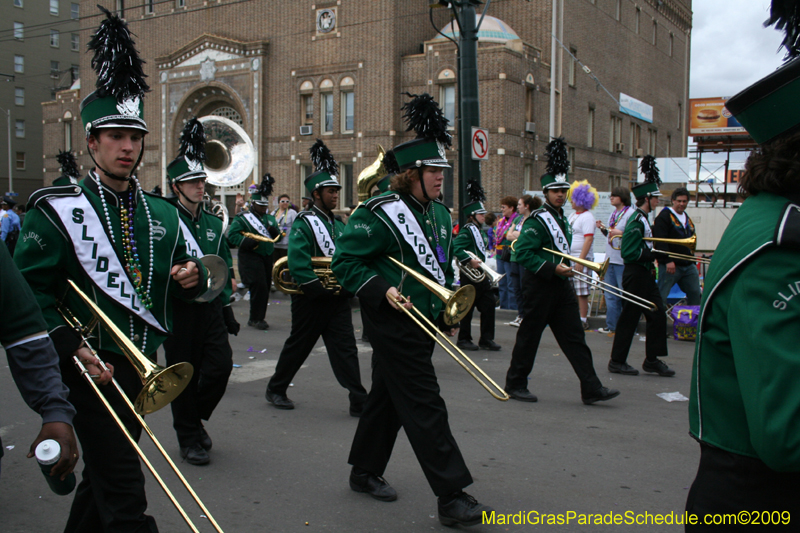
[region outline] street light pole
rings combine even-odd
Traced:
[[[12,148],[10,120],[10,108],[7,110],[0,108],[0,111],[3,111],[7,116],[8,145],[8,158],[9,188],[8,193],[14,193],[13,187],[12,166]]]

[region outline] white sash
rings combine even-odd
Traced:
[[[555,246],[557,250],[565,254],[569,255],[570,249],[570,245],[561,228],[554,217],[548,211],[543,211],[537,215],[540,219],[544,221],[546,226],[550,232]]]
[[[480,231],[474,224],[470,224],[466,226],[469,228],[476,243],[477,248],[482,255],[485,260],[486,254],[486,244],[483,239]]]
[[[48,202],[58,216],[67,232],[80,265],[93,282],[95,286],[107,296],[136,315],[161,333],[166,334],[165,330],[155,317],[142,303],[124,267],[120,261],[98,215],[89,201],[83,194],[79,196],[59,197],[46,198]]]
[[[201,249],[190,229],[185,223],[183,219],[179,216],[180,227],[186,244],[187,252],[190,256],[197,258],[203,258],[204,254]]]
[[[332,257],[336,249],[335,243],[329,232],[325,223],[316,215],[310,214],[303,217],[310,227],[320,249],[327,257]],[[335,222],[334,224],[334,231],[335,229]]]
[[[436,257],[429,246],[424,233],[412,211],[402,200],[380,204],[381,208],[388,216],[404,239],[414,251],[420,266],[430,273],[439,284],[445,286],[445,275],[437,261]],[[438,227],[432,229],[438,232]]]
[[[651,238],[652,236],[652,231],[647,215],[643,213],[641,218],[644,228],[644,237]],[[653,248],[653,242],[649,241],[644,241],[647,247],[651,249]]]
[[[244,213],[244,217],[251,226],[261,235],[266,237],[270,237],[270,236],[266,228],[260,220],[254,215],[250,212]]]

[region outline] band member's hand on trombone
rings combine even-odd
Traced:
[[[390,287],[386,293],[386,297],[393,309],[401,311],[400,305],[401,306],[408,310],[413,309],[413,304],[409,297],[400,294],[396,287]],[[459,328],[456,327],[448,329],[443,325],[439,326],[440,331],[450,337],[453,337],[458,334]]]
[[[170,273],[174,280],[180,284],[183,289],[189,289],[195,287],[198,283],[200,279],[200,274],[195,263],[192,261],[187,261],[186,263],[174,265],[171,270]]]
[[[114,369],[113,365],[107,363],[105,364],[101,363],[92,350],[84,344],[73,354],[78,357],[83,364],[92,380],[99,385],[103,385],[107,384],[112,380]]]
[[[555,273],[558,275],[568,277],[573,277],[574,273],[573,268],[568,265],[563,263],[556,264]]]

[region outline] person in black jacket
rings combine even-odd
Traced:
[[[667,258],[659,262],[658,277],[658,286],[662,301],[666,302],[671,289],[676,282],[681,290],[686,293],[688,305],[695,306],[700,304],[701,296],[698,270],[695,262],[688,260]],[[663,209],[656,218],[653,227],[653,234],[655,238],[685,239],[695,234],[695,227],[685,210],[689,200],[689,193],[686,188],[680,187],[671,194],[672,206]],[[687,255],[694,255],[688,247],[672,244],[655,242],[655,247],[660,250]]]

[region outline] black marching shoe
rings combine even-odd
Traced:
[[[608,372],[634,376],[639,375],[639,371],[630,365],[626,363],[620,363],[610,360],[608,364]]]
[[[527,389],[512,389],[514,390],[505,389],[510,398],[520,401],[527,402],[537,402],[538,398]]]
[[[620,391],[613,389],[609,389],[606,387],[602,387],[586,395],[582,396],[582,400],[584,404],[589,405],[593,404],[599,401],[606,401],[614,398],[620,395]]]
[[[671,369],[662,361],[658,359],[651,360],[645,360],[642,366],[643,370],[650,373],[656,373],[661,376],[666,377],[671,377],[675,376],[675,371]]]
[[[200,431],[200,436],[199,443],[202,448],[207,451],[211,450],[213,443],[210,437],[202,425],[201,424]]]
[[[264,330],[268,330],[269,326],[265,320],[263,320],[257,321],[249,320],[247,324],[250,327],[254,327],[255,329]]]
[[[479,347],[469,340],[460,340],[458,341],[457,342],[457,347],[463,350],[471,351],[475,351],[479,350]]]
[[[188,463],[192,465],[198,465],[196,466],[206,465],[210,462],[210,458],[207,452],[200,444],[196,443],[188,447],[181,447],[180,450],[181,457]]]
[[[356,473],[355,466],[351,471],[349,480],[350,488],[356,492],[367,493],[376,500],[389,502],[397,500],[397,493],[383,478],[368,472]]]
[[[493,512],[492,508],[486,505],[481,504],[472,496],[464,492],[460,492],[459,494],[451,498],[445,497],[439,497],[438,502],[438,510],[439,520],[442,525],[450,527],[455,525],[470,526],[476,525],[482,522],[483,514],[489,515]],[[443,504],[443,500],[448,502]]]
[[[278,409],[289,410],[294,409],[294,403],[285,395],[274,392],[267,389],[265,396],[268,402]]]
[[[478,344],[481,349],[492,351],[499,351],[501,348],[501,346],[492,340],[485,340],[481,339]]]

